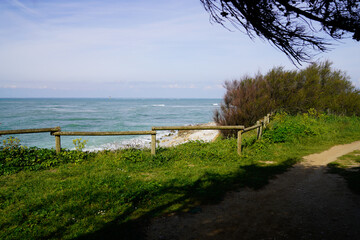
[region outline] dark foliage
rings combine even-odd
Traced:
[[[329,43],[320,33],[324,32],[334,39],[341,39],[347,36],[351,35],[354,40],[360,41],[360,8],[359,1],[355,0],[260,0],[256,1],[252,0],[200,0],[213,21],[224,26],[227,21],[239,30],[244,29],[247,34],[252,38],[258,36],[267,40],[286,54],[290,59],[298,62],[310,60],[312,55],[313,51],[323,51],[327,50]]]
[[[270,92],[270,86],[261,74],[253,78],[246,77],[239,81],[237,80],[225,82],[225,87],[227,91],[220,109],[220,111],[215,111],[214,119],[218,125],[241,125],[250,126],[260,118],[270,112],[273,108],[274,103],[271,99]]]
[[[258,74],[254,77],[245,77],[240,80],[236,80],[229,82],[225,82],[226,93],[220,110],[214,112],[214,120],[219,125],[240,125],[251,126],[268,113],[278,111],[284,111],[292,114],[303,113],[312,108],[319,112],[330,113],[339,115],[360,116],[360,91],[354,88],[354,87],[343,72],[331,69],[331,62],[325,62],[318,64],[314,63],[305,69],[297,71],[286,71],[280,67],[274,68],[265,75]],[[235,134],[232,132],[222,132],[226,136]]]

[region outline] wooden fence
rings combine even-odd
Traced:
[[[56,127],[52,128],[44,128],[32,129],[28,129],[10,130],[1,130],[0,132],[0,136],[2,135],[19,134],[37,133],[48,132],[56,132],[60,131],[61,128],[59,127]]]
[[[57,153],[60,153],[61,149],[61,141],[60,136],[109,136],[132,135],[151,135],[151,154],[155,156],[156,150],[156,135],[157,131],[170,130],[238,130],[237,151],[240,156],[241,154],[241,148],[242,134],[252,130],[257,129],[257,138],[260,139],[264,128],[269,123],[270,115],[269,114],[260,120],[253,126],[246,128],[243,126],[236,125],[238,126],[164,126],[152,127],[152,131],[120,131],[98,132],[62,132],[60,127],[48,128],[30,129],[8,130],[1,130],[0,135],[21,134],[35,133],[50,132],[51,135],[55,136],[55,148]]]

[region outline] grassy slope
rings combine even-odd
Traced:
[[[196,205],[202,203],[216,203],[222,199],[226,191],[244,186],[255,188],[261,188],[275,175],[284,171],[307,154],[324,150],[335,144],[346,143],[360,139],[360,118],[320,117],[314,118],[307,115],[292,117],[282,115],[275,118],[272,129],[266,132],[263,141],[255,141],[254,133],[245,133],[242,158],[236,155],[236,139],[222,140],[212,143],[193,142],[169,149],[159,149],[156,156],[152,157],[149,151],[129,150],[120,152],[103,152],[92,156],[90,160],[76,164],[66,164],[53,169],[38,171],[24,171],[14,174],[0,177],[0,239],[36,239],[40,238],[69,239],[75,238],[86,239],[93,238],[112,239],[120,236],[124,239],[131,238],[138,239],[142,237],[147,220],[151,217],[176,211],[197,212]],[[268,165],[265,161],[273,163]]]

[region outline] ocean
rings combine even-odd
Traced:
[[[42,98],[36,99],[32,98],[24,99],[0,99],[0,130],[8,130],[38,128],[46,128],[60,126],[62,131],[142,131],[151,130],[151,126],[183,126],[211,122],[213,117],[213,111],[218,108],[222,99],[116,99],[112,98],[104,99],[68,99]],[[115,149],[130,145],[149,145],[150,141],[150,136],[61,136],[61,142],[62,148],[74,149],[72,139],[81,138],[88,141],[85,150],[92,150]],[[20,139],[22,145],[30,147],[35,146],[41,148],[55,148],[55,138],[48,133],[37,133],[35,134],[25,134],[11,135]],[[1,142],[9,136],[9,135],[4,135],[0,137]],[[158,137],[165,136],[168,132],[163,131]]]

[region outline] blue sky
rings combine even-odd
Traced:
[[[296,68],[285,55],[267,42],[260,39],[251,40],[248,36],[238,31],[229,31],[218,25],[209,23],[209,15],[204,9],[199,0],[125,0],[121,1],[111,0],[96,1],[84,0],[1,0],[0,5],[0,97],[90,97],[153,98],[221,98],[225,92],[222,85],[225,80],[238,79],[245,75],[253,75],[258,72],[265,73],[274,66],[282,66],[289,70]],[[334,68],[346,71],[355,85],[360,88],[360,43],[350,40],[334,43],[333,50],[328,53],[319,54],[314,60],[331,60],[334,64]]]

